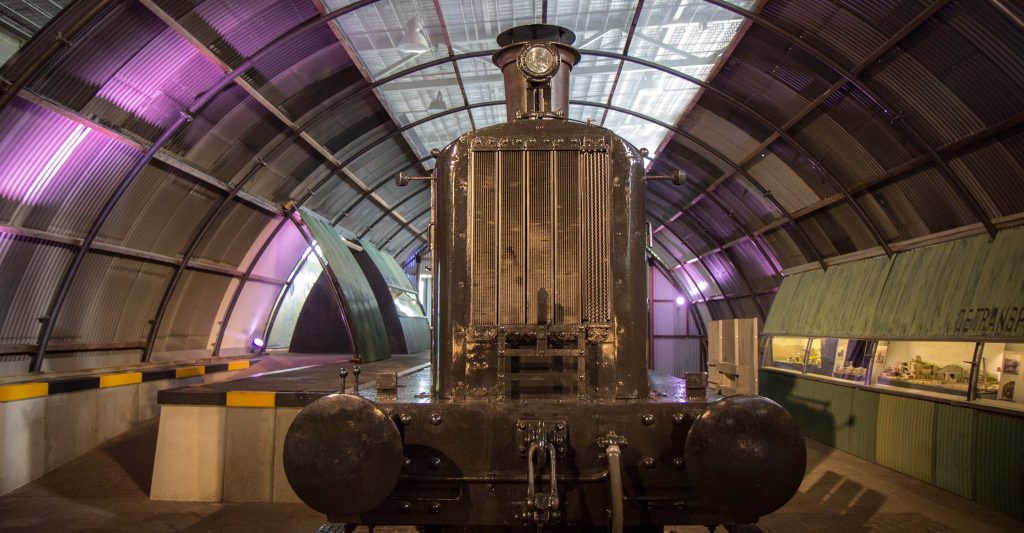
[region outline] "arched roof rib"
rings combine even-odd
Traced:
[[[709,81],[689,74],[671,62],[631,56],[631,42],[651,38],[635,31],[642,6],[632,4],[623,53],[584,49],[586,56],[615,62],[615,86],[626,65],[676,77],[699,87],[700,96],[678,123],[667,123],[607,100],[573,102],[619,118],[646,120],[672,133],[651,168],[683,168],[692,180],[684,188],[651,184],[648,218],[660,225],[655,240],[683,251],[678,267],[696,288],[703,279],[721,295],[700,295],[715,316],[764,314],[779,272],[901,250],[943,238],[1015,224],[1024,208],[1022,124],[1024,120],[1024,43],[1017,6],[947,0],[852,7],[823,0],[769,0],[748,11],[723,0],[702,0],[701,5],[745,18],[750,28]],[[223,270],[244,281],[267,246],[245,227],[272,223],[285,199],[308,204],[350,232],[400,255],[415,252],[425,233],[426,186],[394,188],[389,175],[417,165],[418,156],[404,146],[404,132],[463,111],[471,121],[492,102],[476,102],[395,125],[371,96],[379,87],[448,64],[463,102],[470,102],[460,61],[490,56],[491,50],[464,52],[443,41],[448,55],[376,79],[360,73],[330,21],[375,3],[368,0],[325,14],[305,0],[239,2],[224,0],[188,3],[124,0],[73,4],[3,71],[10,85],[0,98],[0,109],[15,96],[131,147],[139,156],[123,152],[120,175],[110,166],[88,200],[93,207],[65,234],[53,223],[6,221],[6,234],[32,235],[68,247],[36,294],[51,303],[37,341],[39,355],[46,351],[64,301],[73,291],[99,290],[103,283],[74,278],[92,253],[114,253],[123,260],[165,265],[144,296],[158,321],[146,334],[150,354],[171,325],[186,319],[176,311],[204,278],[190,272]],[[96,240],[111,216],[138,229],[143,189],[161,197],[179,217],[191,217],[184,238],[157,243],[162,257],[142,242]],[[135,88],[136,95],[161,93],[164,107],[119,102]],[[156,64],[190,77],[157,76],[143,77]],[[103,34],[106,57],[90,52]],[[166,180],[192,195],[171,196]],[[31,109],[24,119],[52,127]],[[244,283],[225,299],[232,310]],[[607,29],[580,40],[610,38]],[[112,163],[115,149],[95,152]],[[161,235],[155,219],[145,232]]]

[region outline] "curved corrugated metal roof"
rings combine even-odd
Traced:
[[[270,307],[246,304],[254,315],[223,317],[246,278],[245,302],[273,298],[305,246],[281,216],[283,203],[297,200],[335,222],[344,234],[372,243],[401,260],[421,246],[429,220],[429,191],[419,183],[401,189],[392,183],[394,173],[425,171],[424,144],[451,128],[482,126],[504,116],[502,107],[483,107],[435,117],[418,102],[438,91],[451,108],[494,100],[494,79],[475,56],[447,63],[443,52],[417,58],[392,57],[396,24],[380,24],[398,13],[427,13],[424,32],[456,55],[485,48],[501,28],[550,16],[553,22],[575,21],[587,51],[579,70],[590,73],[573,91],[573,99],[593,103],[572,112],[621,127],[668,135],[651,164],[652,172],[686,171],[686,185],[649,184],[648,206],[656,250],[708,317],[759,316],[767,310],[782,274],[1016,225],[1024,206],[1024,9],[1006,2],[797,0],[649,2],[554,3],[517,3],[508,10],[468,9],[454,17],[448,2],[278,0],[114,0],[101,9],[76,3],[51,22],[2,72],[13,83],[0,114],[0,287],[8,297],[0,308],[0,345],[33,347],[39,340],[49,312],[59,312],[49,343],[100,343],[111,354],[138,354],[148,340],[155,350],[209,351],[223,333],[227,348],[242,346]],[[710,61],[657,41],[720,23],[742,37]],[[681,94],[699,94],[669,132],[655,108],[631,107],[627,96],[659,83]],[[669,16],[679,17],[679,28],[658,33],[627,26]],[[703,89],[670,73],[710,72]],[[623,48],[663,70],[621,59]],[[67,45],[47,45],[62,30]]]

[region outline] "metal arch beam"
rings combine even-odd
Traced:
[[[663,122],[638,112],[615,106],[606,106],[611,110],[633,116],[674,132],[678,135],[692,142],[725,163],[746,179],[786,220],[802,238],[815,255],[817,260],[823,269],[827,268],[820,254],[801,227],[795,221],[790,214],[769,191],[763,188],[757,180],[735,162],[707,143],[681,128]],[[571,104],[598,107],[604,107],[604,104],[580,101],[571,101]]]
[[[808,152],[806,148],[783,129],[751,107],[728,94],[719,88],[703,80],[647,60],[613,53],[598,51],[590,51],[589,55],[612,58],[616,58],[642,65],[679,78],[699,86],[732,104],[771,129],[775,132],[767,144],[781,138],[796,148],[801,155],[814,163],[815,168],[819,169],[835,190],[843,196],[845,202],[871,233],[874,239],[885,251],[887,256],[892,256],[892,251],[876,224],[867,215],[853,197],[849,191],[830,171]],[[749,159],[739,163],[741,167],[746,167],[749,163]]]
[[[382,213],[363,229],[358,236],[361,239],[365,237],[372,229],[386,217],[386,213]],[[393,209],[396,209],[411,199],[416,198],[423,189],[429,190],[431,186],[427,185],[426,186],[418,188],[419,190],[407,195],[399,201],[394,204]],[[415,220],[414,218],[409,221]]]
[[[821,265],[823,269],[827,269],[823,259],[811,241],[792,217],[771,194],[758,183],[749,173],[723,154],[703,141],[682,129],[668,124],[641,113],[626,109],[601,103],[572,100],[570,104],[603,108],[631,115],[669,130],[701,147],[745,177],[783,216],[802,238],[811,251],[815,254],[815,260]],[[448,109],[442,112],[422,118],[377,138],[369,144],[373,145],[388,139],[405,131],[442,117],[476,108],[492,106],[505,105],[503,101],[475,103]],[[321,188],[325,185],[332,175],[328,174],[321,179],[297,201],[298,205],[304,204]],[[353,209],[360,201],[356,201],[349,209]],[[346,161],[343,165],[348,165],[352,161]],[[397,72],[396,76],[403,75]],[[419,193],[415,192],[410,195]]]
[[[419,239],[414,237],[406,244],[399,249],[396,256],[400,256],[407,249],[412,245],[416,243]],[[417,237],[422,236],[429,231],[429,227],[421,231]],[[417,249],[418,250],[429,246],[430,242],[426,242]]]
[[[710,281],[717,287],[718,291],[724,298],[728,307],[734,318],[738,318],[735,310],[730,299],[723,289],[721,284],[715,275],[707,266],[699,255],[695,253],[694,249],[670,226],[665,225],[666,229],[670,232],[685,249],[691,253],[701,265],[710,277]],[[682,267],[683,263],[679,264],[685,271],[685,267]],[[656,221],[659,219],[651,217]],[[702,298],[706,298],[702,293]]]
[[[402,231],[408,229],[400,226],[393,231],[379,246],[384,247]],[[428,206],[427,208],[412,216],[410,220],[418,220],[424,216],[430,214],[434,206]],[[400,251],[409,245],[419,240],[420,236],[429,229],[429,225],[427,227],[417,233],[413,233],[413,238],[411,242],[403,247]]]
[[[360,188],[364,188],[361,182],[348,175],[345,169],[348,163],[337,165],[325,147],[300,130],[300,127],[263,97],[256,88],[236,76],[234,81],[244,89],[252,98],[269,112],[293,134],[271,151],[273,160],[283,152],[284,143],[298,138],[309,144],[311,148],[323,158],[325,164],[335,167],[331,175],[337,174],[346,176]],[[212,209],[208,211],[196,232],[192,236],[183,254],[186,260],[190,260],[227,207],[244,186],[258,173],[260,165],[254,165],[250,171],[232,187],[229,193]],[[198,52],[227,73],[231,72],[230,66],[202,45],[196,37],[151,0],[139,0],[143,5],[181,38],[192,45]],[[143,354],[143,361],[150,360],[168,307],[184,272],[183,268],[177,268],[173,274],[166,287],[158,306],[152,326],[147,337],[146,349]],[[385,203],[378,199],[371,190],[367,189],[363,195],[374,200],[382,207],[384,212],[394,217],[400,222],[407,222]],[[356,95],[352,95],[342,101],[349,102]]]
[[[193,115],[206,107],[216,95],[282,42],[311,29],[324,22],[351,12],[378,0],[362,0],[329,14],[310,18],[277,37],[229,72],[219,81],[197,96],[157,138],[150,147],[118,183],[97,215],[83,239],[82,245],[69,263],[52,297],[38,336],[38,348],[30,362],[30,372],[39,371],[55,326],[66,298],[84,260],[104,224],[120,200],[142,171],[159,151],[181,127],[190,122]],[[37,69],[33,69],[30,73],[22,76],[8,88],[8,92],[0,99],[0,104],[5,105],[16,92],[13,88],[19,89],[33,77]],[[43,57],[40,62],[52,57],[52,53]],[[81,26],[85,26],[88,21],[82,20]],[[57,47],[52,47],[54,54]],[[102,2],[96,5],[106,5]]]
[[[363,193],[352,203],[343,210],[336,218],[332,220],[332,225],[338,225],[344,217],[345,217],[357,206],[363,201],[368,194],[378,191],[389,183],[393,181],[390,179],[383,179],[377,184],[373,186],[371,190]],[[399,172],[407,171],[412,169],[416,166],[432,158],[433,156],[428,155],[401,169]],[[392,209],[396,209],[399,204],[392,205]]]
[[[708,230],[698,219],[687,212],[682,212],[683,216],[687,218],[690,222],[688,225],[700,233],[715,246],[722,250],[722,253],[731,265],[734,271],[739,277],[749,295],[754,301],[760,320],[765,321],[765,311],[757,299],[748,277],[727,252],[722,247],[723,243]],[[671,204],[671,200],[656,191],[650,190],[647,191]],[[668,222],[663,220],[659,217],[651,217],[667,227]],[[703,260],[702,256],[698,256],[699,260]]]
[[[697,291],[704,303],[708,301],[707,295],[703,291],[698,284],[684,267],[683,268],[684,263],[681,259],[676,257],[673,254],[672,258],[677,264],[682,273],[690,282]],[[664,244],[657,236],[653,236],[654,240],[657,242],[671,254],[671,249]],[[687,245],[680,240],[680,244],[688,250],[692,251]],[[675,271],[675,267],[669,270]]]
[[[954,173],[947,163],[902,114],[894,112],[894,108],[884,100],[859,77],[860,71],[854,72],[845,69],[827,53],[810,46],[801,39],[764,18],[761,14],[742,9],[723,0],[701,0],[732,12],[749,20],[754,24],[785,40],[795,47],[810,55],[851,84],[875,102],[890,123],[900,125],[913,142],[930,158],[938,171],[980,222],[984,225],[991,238],[994,238],[998,230],[974,194],[966,187],[961,178]],[[949,0],[937,0],[925,12],[941,9]]]
[[[219,327],[217,336],[212,353],[212,357],[219,357],[226,332],[234,311],[243,289],[250,278],[263,255],[269,247],[278,234],[288,222],[287,217],[282,217],[268,236],[261,245],[253,259],[247,267],[230,299]],[[286,291],[291,280],[280,288]]]
[[[581,54],[620,60],[641,65],[679,78],[699,86],[714,93],[738,107],[773,130],[778,135],[794,146],[803,156],[812,161],[817,161],[801,144],[757,111],[718,88],[703,80],[650,61],[623,54],[593,50],[581,50]],[[366,86],[361,92],[366,92],[387,83],[438,65],[449,63],[456,64],[459,60],[492,55],[496,50],[485,50],[452,55],[417,65],[383,78]],[[823,166],[818,165],[836,189],[843,195],[844,199],[887,254],[891,256],[891,250],[875,224],[863,211],[846,188]],[[805,243],[815,254],[817,262],[825,269],[825,264],[819,253],[808,238],[779,204],[745,171],[740,171],[779,211],[785,215],[801,235]],[[331,106],[298,130],[304,131],[328,117],[336,106]],[[691,140],[696,140],[692,136],[680,132],[677,127],[663,126]],[[470,109],[474,106],[481,106],[486,104],[468,104],[457,109]],[[599,107],[597,103],[585,102],[573,102],[579,104]],[[354,209],[365,197],[357,201],[346,210]],[[608,104],[604,111],[618,110]],[[416,126],[431,118],[415,122]],[[324,180],[334,174],[332,171]],[[649,116],[642,117],[653,121]]]
[[[696,304],[693,299],[688,297],[689,304],[689,313],[694,321],[698,336],[703,338],[701,342],[701,348],[702,366],[706,371],[707,345],[707,334],[706,325],[697,311]],[[668,266],[661,258],[651,247],[650,250],[652,261],[656,267],[680,293],[689,295],[673,268]],[[682,264],[661,241],[656,236],[652,236],[652,240],[661,245],[669,255],[668,256],[678,264]],[[684,268],[683,273],[700,293],[699,288],[693,282]],[[653,314],[654,310],[653,302],[649,309],[649,313]],[[653,328],[651,332],[653,338]]]
[[[782,279],[782,274],[775,265],[775,263],[752,232],[736,218],[735,214],[728,209],[718,198],[705,188],[691,181],[684,181],[683,184],[697,190],[699,194],[706,197],[725,214],[728,219],[742,232],[747,240],[751,241],[758,250],[762,256],[771,266],[775,278]],[[682,169],[673,164],[663,160],[652,160],[652,167],[659,166],[669,169],[669,173],[676,171],[682,171]],[[679,208],[680,214],[686,208]]]
[[[312,235],[308,233],[304,227],[304,223],[296,219],[295,214],[298,208],[291,208],[286,211],[285,220],[292,222],[309,247],[313,249],[311,253],[317,260],[323,269],[324,274],[328,277],[339,311],[342,315],[345,329],[347,334],[352,342],[354,354],[357,358],[360,357],[360,350],[357,344],[357,340],[353,333],[351,326],[349,307],[342,292],[340,281],[327,263],[326,258],[317,253]]]
[[[36,75],[62,48],[71,44],[70,40],[75,38],[78,33],[90,25],[92,21],[104,12],[114,0],[80,0],[63,10],[42,29],[48,33],[37,33],[34,40],[41,42],[45,39],[52,39],[51,44],[36,57],[22,56],[27,51],[25,47],[15,55],[14,62],[9,64],[3,69],[4,73],[8,72],[11,66],[27,62],[28,67],[24,69],[18,77],[6,84],[0,97],[0,110],[3,110],[19,91],[32,81]],[[66,20],[74,21],[68,28],[61,30],[59,25]],[[84,13],[79,13],[79,9],[85,9]]]

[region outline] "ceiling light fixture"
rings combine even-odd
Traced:
[[[405,26],[404,32],[397,45],[397,49],[403,53],[420,54],[426,52],[430,49],[430,44],[425,35],[422,27],[417,19],[410,19]]]

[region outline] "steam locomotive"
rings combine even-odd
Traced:
[[[796,424],[785,410],[766,398],[755,396],[720,397],[701,389],[701,384],[647,371],[649,349],[645,206],[645,171],[642,152],[608,129],[567,120],[570,72],[580,58],[571,31],[555,26],[531,24],[502,32],[493,61],[503,73],[508,122],[466,133],[437,154],[432,180],[433,331],[430,376],[376,388],[365,395],[339,393],[320,398],[301,410],[287,433],[283,454],[286,476],[299,498],[345,530],[357,524],[409,524],[425,530],[659,530],[664,523],[709,525],[752,522],[783,505],[796,492],[805,471],[806,450]]]

